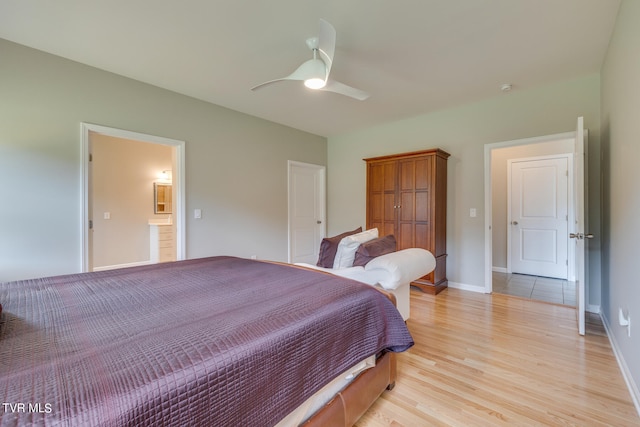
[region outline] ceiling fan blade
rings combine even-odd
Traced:
[[[336,37],[336,30],[330,23],[323,19],[320,19],[320,30],[318,38],[318,50],[322,59],[326,65],[326,73],[328,78],[331,69],[335,51]]]
[[[320,59],[312,59],[305,62],[301,65],[291,74],[285,77],[272,80],[265,82],[253,87],[251,90],[255,90],[270,84],[287,80],[302,81],[325,74],[325,65]]]
[[[257,85],[251,88],[252,91],[254,91],[261,88],[269,85],[275,83],[282,81],[289,80],[288,76],[283,78],[281,78],[268,81]]]
[[[328,80],[326,86],[320,90],[328,91],[336,93],[343,95],[362,101],[367,99],[370,95],[369,93],[333,80]]]

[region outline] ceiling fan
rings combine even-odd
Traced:
[[[366,92],[352,87],[329,78],[334,56],[336,39],[336,30],[330,23],[320,18],[320,31],[318,36],[307,39],[306,44],[313,53],[313,58],[305,62],[301,65],[292,73],[285,77],[272,80],[265,82],[254,87],[250,90],[256,90],[270,84],[286,80],[303,81],[305,86],[311,89],[318,90],[328,91],[336,93],[360,100],[366,100],[370,95]]]

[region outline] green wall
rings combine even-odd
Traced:
[[[447,263],[447,274],[451,283],[484,289],[484,144],[570,132],[575,130],[577,116],[584,116],[585,127],[589,129],[589,210],[592,233],[599,237],[600,219],[599,163],[600,141],[600,86],[599,75],[591,75],[539,88],[515,90],[480,102],[380,125],[337,137],[330,137],[328,143],[328,200],[329,236],[365,224],[365,165],[362,158],[438,147],[451,154],[448,162]],[[589,246],[591,270],[588,303],[596,309],[600,302],[600,241],[597,237]],[[476,208],[478,215],[474,218],[469,217],[469,208]]]
[[[287,261],[287,160],[291,160],[326,165],[326,139],[237,112],[6,41],[0,39],[0,168],[5,179],[1,183],[2,205],[0,212],[0,277],[2,281],[81,271],[81,198],[80,123],[84,122],[186,141],[186,250],[188,258],[222,254],[245,256],[256,255],[260,258]],[[193,219],[194,208],[202,208],[202,220]]]
[[[640,393],[638,389],[640,382],[640,331],[637,327],[640,319],[640,290],[638,269],[640,228],[640,169],[638,165],[640,158],[640,51],[637,46],[640,39],[640,2],[633,0],[624,0],[621,6],[616,25],[602,70],[602,108],[603,220],[604,241],[602,271],[603,294],[602,309],[612,342],[622,361],[623,369],[630,383],[636,406],[640,412]],[[631,337],[626,328],[619,325],[618,316],[620,309],[632,319]]]

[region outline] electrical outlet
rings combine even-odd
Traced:
[[[477,212],[476,208],[471,208],[470,211],[470,217],[474,218],[477,217]]]
[[[194,218],[197,219],[201,219],[202,217],[202,213],[201,209],[195,209],[194,212]]]
[[[629,313],[627,311],[626,323],[627,333],[628,337],[631,337],[631,321]]]
[[[104,212],[103,218],[106,220],[109,220],[110,218],[110,212]]]
[[[631,326],[630,315],[627,311],[627,315],[625,318],[622,308],[619,308],[619,325],[627,328],[627,333],[629,338],[631,335]]]

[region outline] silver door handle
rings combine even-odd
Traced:
[[[321,220],[317,220],[317,224],[322,224],[322,221]]]
[[[580,233],[570,233],[569,236],[571,238],[575,238],[579,240],[585,239],[585,238],[589,239],[593,239],[594,237],[594,235],[590,233],[585,235],[586,234]]]
[[[518,222],[516,221],[512,221],[512,225],[518,225]]]

